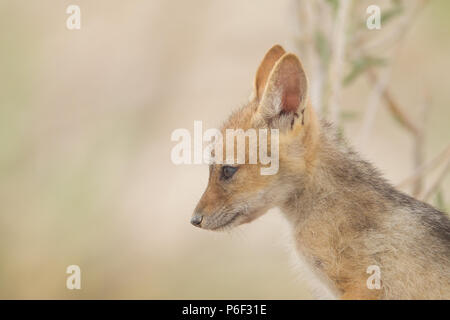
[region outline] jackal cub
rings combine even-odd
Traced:
[[[318,120],[308,97],[308,81],[301,63],[295,54],[287,53],[280,45],[275,45],[266,54],[256,73],[253,92],[249,103],[231,115],[221,129],[276,129],[279,134],[279,170],[274,175],[262,175],[260,171],[261,164],[211,164],[208,185],[193,214],[191,223],[198,227],[211,230],[221,230],[252,221],[274,207],[278,207],[290,223],[299,259],[305,265],[312,283],[321,288],[329,297],[347,299],[450,299],[450,220],[446,214],[397,190],[386,181],[371,164],[363,160],[335,134],[334,130],[327,122]],[[379,268],[379,285],[376,289],[368,285],[368,267]]]

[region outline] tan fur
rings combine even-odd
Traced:
[[[223,126],[223,131],[227,128],[275,128],[280,130],[280,168],[277,174],[270,176],[260,175],[260,165],[243,164],[228,182],[221,179],[222,165],[211,165],[208,186],[194,213],[203,217],[200,227],[215,230],[232,227],[254,220],[273,207],[279,207],[291,224],[297,253],[300,259],[309,270],[311,276],[332,295],[345,299],[450,299],[450,221],[445,214],[396,190],[378,174],[371,164],[364,161],[335,134],[335,130],[328,123],[319,121],[308,98],[308,82],[303,67],[295,55],[286,52],[276,45],[266,56],[258,70],[255,82],[256,97],[247,105],[232,114]],[[366,282],[369,276],[366,269],[373,264],[381,269],[381,289],[368,289]],[[275,64],[273,59],[281,54]],[[269,65],[273,70],[267,72]]]
[[[260,100],[266,86],[267,81],[272,70],[276,62],[285,54],[285,50],[279,45],[275,45],[267,52],[262,61],[257,71],[254,82],[254,90],[250,99],[251,100],[255,99]]]

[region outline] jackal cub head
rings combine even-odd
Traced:
[[[206,229],[219,230],[249,222],[264,214],[268,209],[284,204],[293,194],[294,189],[306,181],[314,166],[319,127],[317,119],[308,99],[308,81],[302,66],[296,55],[287,52],[279,45],[275,45],[266,54],[257,71],[254,82],[254,88],[248,104],[231,115],[220,130],[224,138],[230,130],[244,132],[244,148],[240,148],[245,154],[239,156],[239,146],[234,145],[234,139],[226,139],[217,150],[227,154],[226,161],[216,161],[210,165],[209,183],[195,210],[191,220],[193,225]],[[266,154],[270,154],[271,168],[268,167]],[[229,153],[230,149],[232,154],[231,159]]]

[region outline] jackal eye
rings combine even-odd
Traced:
[[[232,177],[238,169],[238,167],[227,166],[223,166],[222,169],[222,178],[224,179],[228,179]]]

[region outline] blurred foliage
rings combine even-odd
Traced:
[[[381,15],[381,23],[384,24],[388,23],[391,20],[396,17],[400,15],[404,12],[404,8],[403,3],[401,0],[392,0],[392,7],[388,9],[383,11]]]
[[[444,212],[449,212],[448,209],[447,205],[445,201],[442,188],[441,189],[440,187],[435,196],[434,203],[437,209],[438,209]]]
[[[387,64],[387,60],[384,58],[380,58],[368,56],[364,56],[359,58],[355,61],[351,61],[350,64],[352,67],[350,71],[344,78],[343,83],[345,86],[349,85],[359,76],[363,74],[370,68],[384,66]]]
[[[328,65],[329,63],[331,53],[330,50],[330,46],[328,41],[323,32],[319,30],[317,30],[315,34],[315,48],[318,53],[321,60],[324,65]]]
[[[326,0],[326,1],[332,8],[334,13],[336,13],[337,10],[339,6],[339,0]]]

